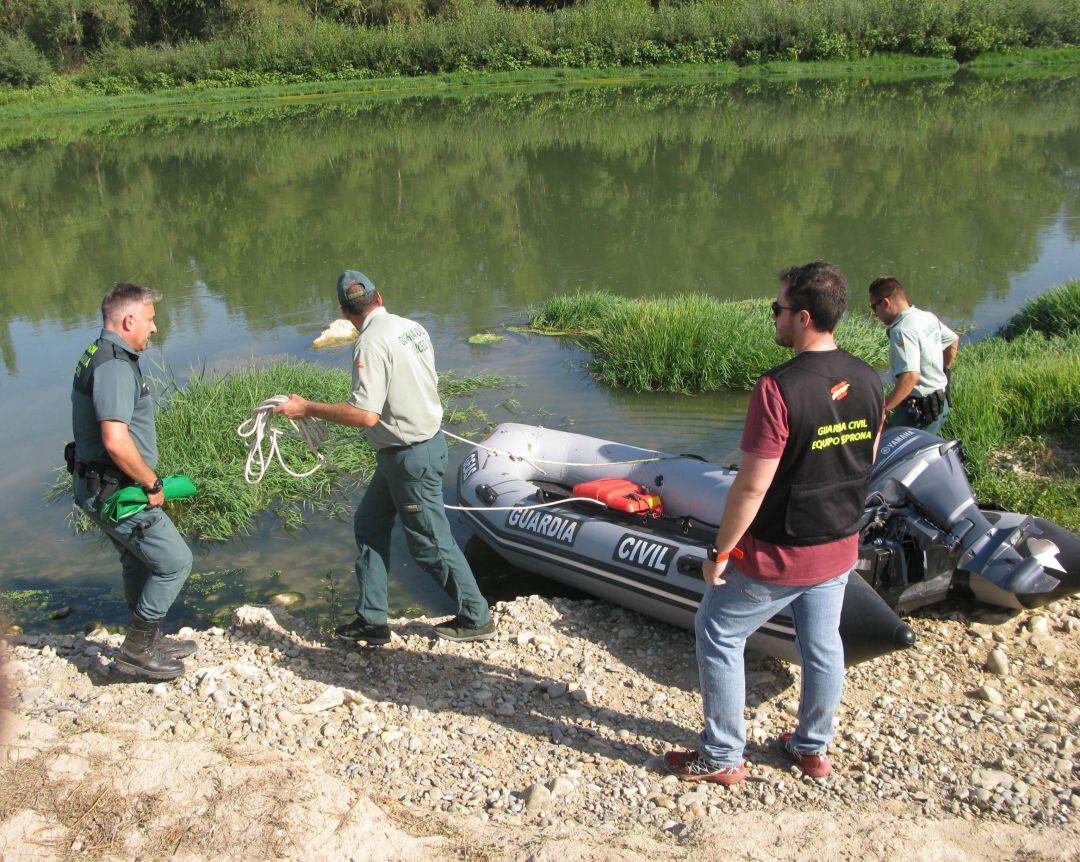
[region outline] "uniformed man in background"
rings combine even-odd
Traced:
[[[391,531],[396,517],[400,517],[409,551],[418,564],[441,586],[457,606],[455,618],[433,628],[438,637],[459,642],[494,638],[495,628],[488,605],[460,548],[451,534],[443,503],[443,477],[447,467],[447,447],[441,428],[443,411],[438,391],[432,343],[426,330],[414,321],[388,313],[380,293],[363,273],[349,269],[338,278],[337,293],[342,315],[360,331],[353,350],[353,389],[349,400],[331,404],[308,401],[295,394],[274,410],[291,419],[316,418],[342,425],[362,428],[376,452],[376,470],[354,516],[354,533],[359,552],[354,566],[359,588],[355,621],[337,628],[338,637],[371,645],[388,644],[388,575]]]
[[[938,435],[951,406],[948,399],[949,372],[957,354],[960,337],[933,314],[911,305],[901,283],[893,277],[879,277],[869,285],[870,305],[877,317],[886,325],[889,342],[890,373],[895,386],[886,398],[887,425],[919,428]]]
[[[161,506],[164,500],[161,479],[155,470],[158,454],[153,400],[140,365],[140,357],[156,330],[154,303],[162,298],[155,290],[121,282],[106,294],[102,303],[103,328],[97,340],[88,347],[76,366],[72,392],[73,456],[69,460],[76,504],[103,530],[121,556],[125,598],[132,613],[128,633],[114,664],[119,671],[161,679],[173,679],[184,671],[181,659],[196,652],[195,642],[163,638],[158,627],[190,575],[193,554]],[[116,525],[101,518],[100,507],[117,489],[137,483],[147,492],[149,507]]]

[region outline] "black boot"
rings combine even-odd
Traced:
[[[196,642],[192,640],[171,638],[163,634],[159,627],[155,642],[156,650],[166,657],[179,660],[189,657],[195,654],[198,648]]]
[[[164,655],[159,649],[156,643],[160,622],[145,620],[133,613],[126,638],[119,654],[114,661],[115,666],[121,673],[146,676],[154,679],[165,680],[172,679],[182,674],[184,670],[183,664],[177,659]]]

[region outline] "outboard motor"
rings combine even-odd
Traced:
[[[899,558],[876,588],[899,608],[907,610],[940,599],[956,585],[951,569],[967,574],[967,585],[977,598],[1006,607],[1036,607],[1080,590],[1080,539],[1054,524],[1024,515],[979,509],[963,470],[959,444],[916,429],[902,428],[884,436],[871,479],[868,504],[877,507],[876,516],[863,532],[863,543],[871,549],[887,549]]]

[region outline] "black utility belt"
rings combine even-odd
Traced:
[[[948,399],[945,390],[938,390],[925,396],[911,396],[902,403],[917,419],[928,423],[935,421],[943,412]]]
[[[413,443],[394,446],[384,447],[378,451],[389,453],[397,453],[411,449],[425,444],[431,442],[434,438],[434,436],[425,440],[419,441]]]
[[[85,480],[88,494],[92,497],[100,494],[102,499],[106,499],[117,490],[137,483],[111,462],[84,462],[76,459],[74,454],[75,448],[74,443],[70,443],[65,446],[64,455],[66,466],[69,473]]]

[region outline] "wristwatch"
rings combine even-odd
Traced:
[[[147,494],[155,494],[160,493],[163,489],[163,480],[159,475],[152,486],[144,486]]]
[[[722,562],[728,560],[731,555],[731,552],[720,553],[714,544],[708,547],[706,553],[709,560],[715,563]]]

